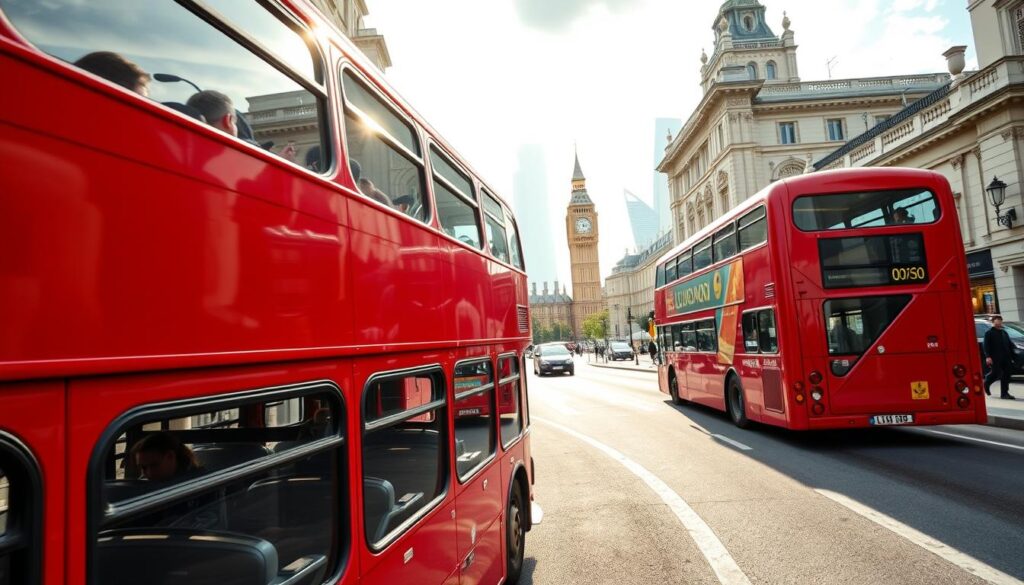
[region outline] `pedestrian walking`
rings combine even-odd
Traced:
[[[1003,320],[1001,316],[996,315],[991,318],[993,326],[985,334],[983,341],[983,347],[986,355],[985,362],[991,369],[984,381],[986,395],[990,395],[990,386],[998,379],[1000,383],[1000,398],[1012,400],[1016,398],[1009,394],[1009,386],[1012,367],[1016,357],[1016,349],[1003,327]]]
[[[658,350],[657,345],[653,339],[649,343],[648,347],[648,351],[651,357],[652,363],[657,364],[657,356]]]

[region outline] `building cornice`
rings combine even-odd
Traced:
[[[729,95],[743,94],[756,95],[763,84],[763,80],[756,81],[726,82],[713,84],[711,88],[704,96],[686,123],[673,139],[672,143],[666,148],[664,157],[655,169],[660,172],[669,173],[668,166],[691,141],[694,128],[700,125],[711,110],[712,105],[724,100]]]

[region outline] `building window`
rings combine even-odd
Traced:
[[[717,132],[717,136],[719,147],[720,149],[724,149],[725,145],[724,134],[724,122],[718,126],[716,132]]]
[[[1024,52],[1024,6],[1020,6],[1014,12],[1014,17],[1015,27],[1018,37],[1017,36],[1019,52]]]
[[[743,18],[744,27],[746,31],[750,32],[754,31],[755,25],[755,21],[753,16],[747,13]]]
[[[796,124],[795,122],[781,122],[779,125],[779,144],[793,144],[797,143]]]
[[[845,140],[845,135],[843,129],[843,119],[830,119],[826,120],[828,141],[841,141]]]
[[[747,64],[748,77],[750,80],[754,80],[758,79],[758,68],[756,62],[751,62]]]
[[[766,79],[771,80],[775,80],[777,77],[777,69],[776,65],[774,61],[769,61],[766,65]]]

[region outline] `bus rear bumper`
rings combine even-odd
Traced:
[[[979,413],[973,410],[965,410],[963,411],[944,411],[922,412],[913,413],[914,419],[913,423],[898,425],[874,425],[870,422],[873,415],[854,415],[809,417],[807,429],[865,428],[877,426],[881,427],[888,426],[922,426],[960,424],[987,424],[987,416],[983,413]]]

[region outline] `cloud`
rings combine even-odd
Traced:
[[[603,7],[612,12],[618,13],[639,5],[644,0],[560,0],[556,1],[546,0],[516,0],[516,10],[521,20],[528,26],[550,32],[555,32],[565,30],[576,20],[584,16],[596,7]]]

